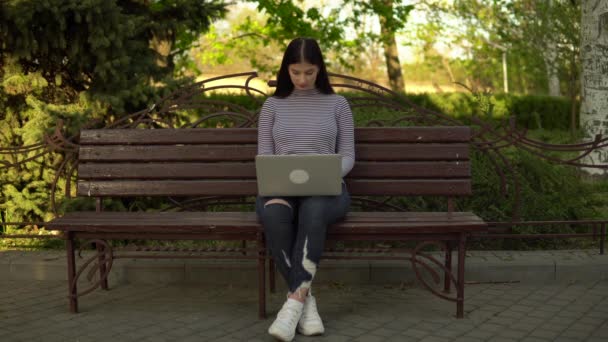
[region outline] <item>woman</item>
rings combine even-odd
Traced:
[[[307,38],[297,38],[290,43],[285,51],[277,79],[277,85],[274,95],[266,100],[260,114],[258,126],[258,154],[340,154],[342,158],[342,178],[350,171],[354,164],[354,127],[352,113],[345,98],[335,94],[330,84],[322,54],[316,40]],[[283,341],[290,341],[294,338],[296,329],[304,335],[318,335],[325,331],[310,289],[324,246],[327,226],[345,217],[350,204],[350,197],[343,181],[341,194],[336,196],[278,197],[257,197],[256,210],[264,227],[267,244],[281,274],[289,288],[288,297],[268,331],[274,337]]]

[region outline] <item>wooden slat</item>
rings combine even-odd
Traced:
[[[467,161],[441,162],[382,162],[374,162],[356,161],[354,168],[349,173],[346,177],[351,179],[360,178],[463,178],[470,177],[470,163]]]
[[[439,144],[431,143],[429,144],[357,144],[355,148],[356,159],[362,161],[425,161],[436,160],[440,161],[455,160],[469,160],[469,148],[468,144],[452,143],[454,144]]]
[[[257,145],[179,145],[135,146],[119,145],[117,146],[82,146],[79,151],[79,160],[84,161],[114,161],[118,162],[123,161],[191,161],[252,161],[257,153]]]
[[[357,143],[372,143],[376,142],[383,143],[427,143],[431,142],[435,143],[452,142],[470,142],[471,130],[469,126],[436,126],[434,127],[368,127],[355,129],[355,139]]]
[[[255,180],[221,180],[199,181],[134,181],[83,181],[78,182],[77,194],[80,196],[208,196],[215,195],[238,196],[251,196],[257,194],[257,184]]]
[[[142,146],[118,145],[114,146],[81,146],[79,154],[79,161],[103,161],[107,162],[134,161],[140,162],[151,161],[253,161],[257,152],[257,145],[162,145]],[[469,149],[467,144],[455,144],[362,144],[356,145],[356,159],[362,161],[380,161],[437,160],[441,161],[458,160],[469,160]]]
[[[227,143],[246,144],[256,144],[257,140],[257,128],[224,128],[220,129],[214,128],[181,128],[179,129],[108,129],[86,130],[81,131],[80,140],[80,145],[106,145],[125,144],[142,145],[155,144],[159,145],[184,144],[223,144]]]
[[[329,233],[333,235],[343,234],[347,235],[356,234],[376,234],[399,235],[408,234],[431,233],[437,234],[453,232],[472,231],[479,231],[485,229],[485,224],[477,222],[442,222],[428,223],[414,222],[392,223],[355,224],[351,224],[343,222],[329,228]]]
[[[375,180],[357,179],[353,180],[347,179],[346,182],[350,194],[355,195],[381,195],[396,196],[401,195],[458,196],[469,195],[472,193],[471,186],[471,181],[467,179],[439,180]]]
[[[248,163],[121,163],[117,164],[111,163],[91,163],[79,164],[78,171],[79,178],[84,180],[95,179],[203,179],[210,178],[233,179],[248,179],[256,178],[256,172],[254,162]]]
[[[82,212],[69,212],[51,222],[77,224],[88,221],[104,222],[121,221],[132,221],[136,223],[143,220],[147,220],[172,224],[183,221],[188,222],[216,222],[233,221],[246,223],[257,220],[257,215],[254,211],[248,212],[147,212],[142,211],[136,212],[113,212],[107,211],[101,212],[86,211]],[[481,218],[470,212],[455,212],[451,213],[445,212],[353,212],[348,213],[343,221],[347,223],[394,222],[433,222],[456,221],[477,221],[481,222]]]
[[[252,196],[257,194],[257,180],[209,180],[202,181],[194,180],[190,181],[184,180],[156,181],[92,181],[80,180],[78,184],[78,196],[208,196],[215,195],[238,196]],[[346,181],[349,191],[353,195],[428,195],[459,196],[471,194],[471,182],[467,179],[439,180],[398,180],[388,179],[384,180],[348,179]]]
[[[234,241],[241,241],[245,240],[252,241],[258,241],[259,237],[259,231],[253,231],[235,233],[229,231],[225,232],[207,231],[203,233],[194,231],[183,233],[177,233],[169,231],[165,231],[153,233],[143,231],[139,232],[84,232],[75,227],[66,227],[63,231],[72,231],[74,239],[98,239],[111,240],[115,239],[128,240],[138,240],[142,239],[147,240],[211,240]]]
[[[174,234],[185,233],[247,234],[258,231],[261,227],[259,223],[251,221],[249,225],[236,222],[227,222],[218,224],[201,222],[183,223],[171,225],[167,225],[151,222],[144,224],[131,225],[127,222],[117,222],[113,224],[102,224],[92,221],[88,221],[78,225],[63,225],[59,223],[49,227],[50,229],[67,231],[75,229],[79,231],[92,232],[155,233],[170,233]],[[388,234],[443,233],[454,231],[479,231],[484,229],[485,225],[477,222],[441,222],[431,223],[409,222],[391,223],[358,224],[338,223],[331,226],[329,230],[333,235],[338,234]]]
[[[251,233],[261,228],[255,212],[152,212],[76,212],[67,214],[48,223],[49,229],[64,230],[71,230],[76,228],[80,231],[113,233],[122,232],[138,233],[142,232],[157,233],[221,233],[240,234]],[[331,226],[329,231],[331,235],[350,234],[380,234],[443,233],[455,231],[478,231],[484,229],[486,225],[480,218],[471,213],[465,212],[457,213],[435,212],[392,212],[388,213],[370,212],[350,212],[344,220]]]
[[[386,222],[434,222],[457,221],[475,221],[484,222],[476,215],[469,212],[409,212],[349,212],[343,221],[347,223],[363,223]]]
[[[198,179],[216,178],[227,179],[247,179],[256,178],[256,172],[254,163],[200,163],[196,162],[188,163],[79,163],[78,172],[79,178],[85,180],[100,179],[100,180],[121,179]],[[460,162],[356,162],[354,167],[348,175],[348,179],[365,178],[463,178],[470,177],[470,164],[466,161]]]
[[[80,145],[132,144],[136,145],[159,144],[222,144],[226,143],[253,144],[257,143],[257,128],[181,128],[179,129],[112,129],[82,130],[80,137]],[[371,142],[394,143],[417,142],[466,142],[470,141],[471,129],[466,126],[437,126],[435,127],[361,127],[355,128],[355,137],[357,142],[366,143]]]
[[[171,224],[178,222],[222,222],[226,221],[241,222],[245,224],[252,221],[257,221],[256,212],[162,212],[113,212],[108,211],[100,212],[86,211],[84,212],[70,212],[63,215],[63,216],[52,221],[56,223],[73,224],[79,224],[84,221],[107,222],[118,222],[122,221],[126,222],[131,221],[135,223],[141,222],[146,220]]]

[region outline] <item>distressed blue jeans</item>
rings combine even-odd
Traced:
[[[324,248],[328,226],[342,219],[348,212],[350,205],[350,196],[344,183],[342,186],[342,194],[335,196],[276,197],[256,197],[256,212],[264,228],[267,245],[279,271],[288,284],[289,290],[292,294],[300,288],[305,289],[309,288],[314,277]],[[271,199],[284,199],[291,207],[278,203],[264,204]]]

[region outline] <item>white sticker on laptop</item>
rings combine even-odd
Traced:
[[[298,184],[302,184],[307,183],[310,177],[309,174],[305,170],[297,169],[292,171],[291,171],[289,175],[289,178],[292,183]]]

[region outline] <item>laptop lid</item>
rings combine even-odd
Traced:
[[[259,196],[304,196],[339,195],[341,191],[341,154],[308,154],[306,155],[256,155],[255,161]]]

